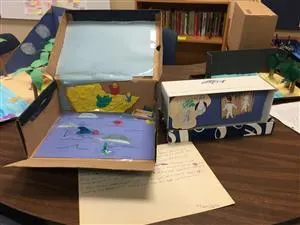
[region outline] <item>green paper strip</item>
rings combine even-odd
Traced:
[[[45,45],[44,48],[46,51],[51,52],[53,48],[53,44],[51,43],[49,43]]]
[[[0,43],[5,42],[7,42],[7,40],[3,38],[0,38]]]
[[[38,69],[34,69],[30,74],[33,84],[40,90],[41,90],[43,82],[43,73]]]
[[[32,68],[38,68],[47,64],[48,63],[39,59],[37,60],[35,60],[31,65]]]
[[[53,38],[48,41],[48,42],[53,44],[55,42],[55,38]]]
[[[48,64],[49,58],[49,54],[50,56],[49,52],[42,52],[40,56],[40,60],[46,63],[47,64]]]
[[[32,69],[31,67],[25,67],[18,69],[15,73],[14,71],[14,75],[18,75],[20,73],[25,72],[29,73],[33,70]]]

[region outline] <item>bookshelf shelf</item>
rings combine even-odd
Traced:
[[[192,64],[201,63],[206,61],[206,51],[213,51],[222,50],[226,49],[228,26],[228,11],[231,0],[136,0],[136,9],[156,9],[161,10],[161,16],[162,26],[176,32],[178,36],[177,40],[176,55],[176,64]]]
[[[211,38],[200,36],[186,36],[180,35],[177,40],[179,41],[177,42],[186,42],[195,43],[212,44],[217,44],[222,45],[223,41],[223,38],[221,37],[211,37]]]

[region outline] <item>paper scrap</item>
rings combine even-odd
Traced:
[[[284,124],[294,130],[300,134],[300,102],[295,102],[291,103],[287,103],[283,104],[275,105],[272,106],[270,114],[274,117],[281,121]]]
[[[195,147],[192,143],[181,143],[170,145],[165,144],[158,146],[157,155],[157,162],[154,173],[142,173],[107,171],[101,171],[97,170],[93,171],[81,170],[79,173],[79,195],[80,225],[97,224],[147,224],[202,212],[223,207],[234,204],[232,199],[215,176]]]
[[[33,84],[40,90],[42,86],[43,82],[43,73],[38,69],[34,69],[30,74]]]
[[[7,42],[7,40],[3,38],[0,38],[0,43],[5,42]]]

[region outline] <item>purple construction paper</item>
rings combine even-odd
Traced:
[[[70,113],[61,115],[60,119],[54,124],[49,133],[37,150],[33,157],[36,158],[76,158],[109,159],[144,160],[155,160],[155,128],[154,124],[149,124],[144,120],[135,118],[130,115],[124,114],[111,114],[103,113],[95,114],[90,118],[80,118],[81,113]],[[93,118],[96,114],[97,118]]]

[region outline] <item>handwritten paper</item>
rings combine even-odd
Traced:
[[[300,134],[300,102],[292,102],[294,103],[289,103],[276,105],[272,106],[270,114],[279,120],[287,126],[294,130]]]
[[[80,225],[97,224],[147,224],[202,212],[223,207],[234,204],[234,202],[213,173],[192,143],[181,143],[172,145],[159,145],[157,153],[157,162],[155,170],[152,174],[146,173],[120,172],[110,171],[93,171],[81,170],[79,174],[79,193]]]

